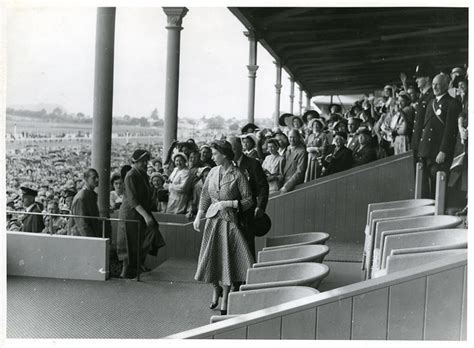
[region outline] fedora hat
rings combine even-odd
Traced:
[[[252,219],[249,226],[251,231],[253,231],[254,235],[258,237],[261,237],[267,234],[270,230],[272,225],[271,221],[269,217],[265,212],[261,218],[256,218]]]

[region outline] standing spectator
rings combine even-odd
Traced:
[[[35,198],[39,192],[35,189],[33,189],[31,184],[25,184],[19,188],[22,190],[22,203],[24,208],[26,212],[39,213],[43,212],[41,208],[37,202],[35,202]],[[36,215],[24,214],[22,218],[20,219],[22,224],[21,231],[26,232],[40,233],[44,228],[44,224],[43,219],[41,215]]]
[[[280,188],[279,185],[281,181],[281,163],[283,158],[278,152],[279,142],[275,139],[268,139],[266,142],[267,150],[269,151],[269,155],[266,156],[263,162],[262,167],[267,178],[269,186],[269,193],[278,192]]]
[[[165,245],[165,243],[158,227],[158,223],[155,219],[151,211],[152,206],[151,195],[148,177],[146,171],[150,156],[148,151],[142,149],[138,149],[133,153],[132,158],[133,167],[127,172],[124,182],[124,196],[122,204],[119,211],[119,219],[128,220],[139,220],[139,226],[134,222],[119,222],[117,232],[117,255],[119,260],[123,262],[122,271],[120,276],[123,278],[133,278],[136,276],[137,260],[137,253],[140,248],[140,267],[143,272],[148,270],[144,264],[148,253],[156,255],[159,248]],[[137,245],[137,232],[141,238]]]
[[[410,105],[410,99],[405,92],[400,92],[398,96],[397,103],[397,107],[393,117],[392,116],[390,127],[391,125],[394,153],[395,155],[400,154],[406,152],[410,150],[410,144],[409,137],[413,123],[414,116],[413,114],[413,110]]]
[[[97,204],[97,194],[93,191],[99,185],[99,178],[98,173],[94,168],[89,168],[84,173],[84,180],[85,182],[83,187],[75,196],[72,202],[71,209],[71,215],[99,217],[99,212]],[[90,219],[83,217],[71,217],[69,220],[68,235],[94,237],[101,237],[101,225],[97,219]]]
[[[209,145],[205,144],[206,145],[202,145],[200,149],[201,157],[201,161],[202,165],[211,167],[211,168],[216,166],[216,164],[213,160],[212,157],[212,153],[211,149]]]
[[[428,104],[434,97],[431,80],[434,74],[434,67],[428,62],[420,64],[416,67],[414,78],[415,77],[417,85],[420,91],[420,95],[418,101],[414,106],[415,112],[411,142],[411,148],[413,151],[415,161],[418,161],[418,149],[424,126],[426,110]]]
[[[306,143],[307,147],[306,149],[308,153],[308,163],[306,172],[305,177],[305,182],[313,180],[321,176],[321,172],[320,157],[324,154],[329,143],[328,135],[323,131],[323,121],[319,119],[314,119],[309,122],[309,127],[312,127],[312,132],[307,139]]]
[[[289,145],[285,153],[282,165],[282,186],[280,191],[283,193],[293,190],[295,186],[304,182],[305,175],[307,167],[307,153],[300,134],[298,130],[292,129],[289,133]]]
[[[258,161],[243,154],[242,149],[242,145],[240,139],[236,137],[230,137],[228,141],[231,145],[234,156],[234,161],[236,165],[244,174],[250,185],[252,200],[252,204],[249,209],[242,214],[243,231],[245,239],[253,256],[255,257],[255,232],[252,228],[254,219],[258,219],[262,217],[265,211],[268,202],[269,190],[269,186],[264,172],[259,162]]]
[[[172,158],[175,167],[168,180],[165,186],[169,191],[169,198],[166,213],[171,214],[185,214],[189,197],[189,192],[186,192],[186,187],[187,181],[189,177],[189,170],[186,165],[187,161],[187,156],[183,153],[179,152],[174,154]]]
[[[195,230],[199,232],[201,218],[206,217],[206,219],[195,278],[197,280],[212,284],[213,288],[213,294],[210,309],[217,307],[219,297],[222,297],[221,314],[227,314],[227,303],[231,285],[236,282],[243,282],[246,277],[247,269],[251,267],[254,259],[251,253],[239,227],[239,218],[237,213],[239,208],[245,211],[252,208],[253,200],[249,183],[242,171],[231,164],[234,157],[231,144],[226,141],[215,141],[212,145],[213,158],[219,166],[212,168],[203,186],[198,212],[193,224]],[[240,144],[240,140],[234,137],[234,141]]]
[[[46,216],[44,220],[45,227],[42,232],[44,233],[48,233],[62,235],[67,235],[67,220],[65,217],[57,216]],[[57,202],[55,201],[50,201],[47,206],[47,212],[51,214],[59,214],[60,210]]]
[[[328,154],[323,158],[322,163],[324,167],[324,175],[328,175],[340,172],[352,168],[352,151],[348,149],[345,145],[347,137],[347,133],[336,132],[333,141],[333,145],[328,147]]]
[[[278,141],[279,145],[278,153],[283,157],[289,144],[288,138],[282,131],[275,133],[275,139]]]
[[[160,196],[164,193],[159,193],[165,190],[163,186],[165,181],[161,173],[156,172],[152,174],[150,178],[152,202],[152,206],[151,211],[163,212],[165,211],[164,202],[161,201]]]
[[[448,94],[449,82],[449,77],[443,73],[435,76],[432,85],[435,98],[428,104],[424,121],[425,125],[423,129],[419,145],[419,155],[422,160],[424,168],[423,175],[423,186],[429,188],[428,198],[435,198],[436,178],[436,172],[443,171],[449,176],[449,170],[452,162],[457,133],[457,120],[461,111],[461,107],[458,101],[453,98]]]
[[[256,147],[257,143],[257,138],[255,134],[251,133],[247,133],[240,136],[243,148],[243,153],[248,157],[253,158],[259,161],[258,154]]]
[[[353,163],[353,167],[365,164],[376,160],[377,156],[376,152],[371,143],[371,131],[366,128],[361,128],[357,131],[358,137],[358,146],[354,150],[352,155]]]
[[[120,173],[114,173],[111,178],[111,182],[112,190],[110,193],[110,208],[113,212],[114,211],[119,209],[123,199],[123,181],[121,176]]]
[[[348,131],[347,148],[351,150],[352,152],[358,145],[358,141],[359,137],[357,133],[362,121],[360,118],[356,117],[349,117],[348,122]]]

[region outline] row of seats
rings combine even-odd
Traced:
[[[462,218],[448,215],[435,215],[434,199],[412,199],[372,204],[368,205],[367,220],[365,232],[364,254],[362,268],[365,272],[365,279],[379,277],[390,273],[430,262],[440,257],[466,252],[467,244],[467,230],[462,228]]]
[[[258,253],[257,262],[247,272],[246,283],[240,286],[239,292],[233,292],[229,294],[227,315],[211,316],[211,323],[217,322],[243,314],[267,308],[320,293],[317,289],[321,282],[329,273],[329,269],[327,265],[322,264],[324,258],[329,252],[329,248],[324,244],[329,238],[328,233],[318,232],[311,232],[284,236],[266,238],[263,250]]]

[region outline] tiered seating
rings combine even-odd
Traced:
[[[329,238],[329,234],[322,232],[311,232],[285,236],[266,238],[266,248],[258,253],[257,263],[247,270],[246,284],[240,286],[240,292],[233,292],[229,294],[227,315],[211,316],[211,323],[227,319],[242,314],[248,313],[319,293],[316,289],[324,278],[329,274],[328,266],[321,264],[324,258],[329,252],[329,247],[323,245]]]
[[[394,204],[394,208],[378,209],[368,211],[368,222],[366,226],[365,233],[364,253],[363,256],[362,269],[368,270],[370,267],[369,261],[372,256],[371,251],[374,247],[373,245],[374,241],[373,238],[378,223],[384,221],[419,216],[427,216],[434,215],[435,211],[435,207],[432,205],[413,205],[416,203],[420,204],[423,202],[403,201],[409,206],[402,207],[398,204]],[[384,206],[380,202],[378,206]],[[386,206],[390,206],[388,203]]]

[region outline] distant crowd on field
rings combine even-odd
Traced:
[[[270,194],[287,193],[298,185],[325,176],[333,174],[383,158],[413,150],[415,161],[424,163],[424,196],[433,197],[436,172],[442,170],[449,174],[449,185],[467,192],[468,76],[466,67],[456,67],[444,72],[436,69],[427,61],[416,66],[412,79],[402,72],[399,85],[386,85],[379,97],[365,96],[349,107],[333,103],[325,110],[306,110],[303,115],[283,114],[279,117],[279,126],[272,129],[262,128],[252,122],[242,126],[238,134],[226,136],[234,152],[233,165],[239,167],[248,179],[255,182],[253,189],[266,185]],[[110,212],[117,211],[123,202],[125,176],[132,165],[132,152],[138,148],[145,149],[149,155],[146,178],[152,203],[151,210],[171,214],[184,214],[191,219],[197,214],[202,187],[210,170],[216,166],[212,153],[212,142],[199,142],[189,139],[185,141],[174,141],[164,158],[158,145],[121,144],[112,149],[110,188]],[[34,211],[80,215],[73,208],[74,197],[87,187],[87,176],[83,171],[91,166],[89,148],[83,146],[51,149],[27,147],[7,153],[7,210]],[[36,227],[25,227],[24,216],[8,214],[8,229],[50,233],[72,234],[66,218],[45,216]]]

